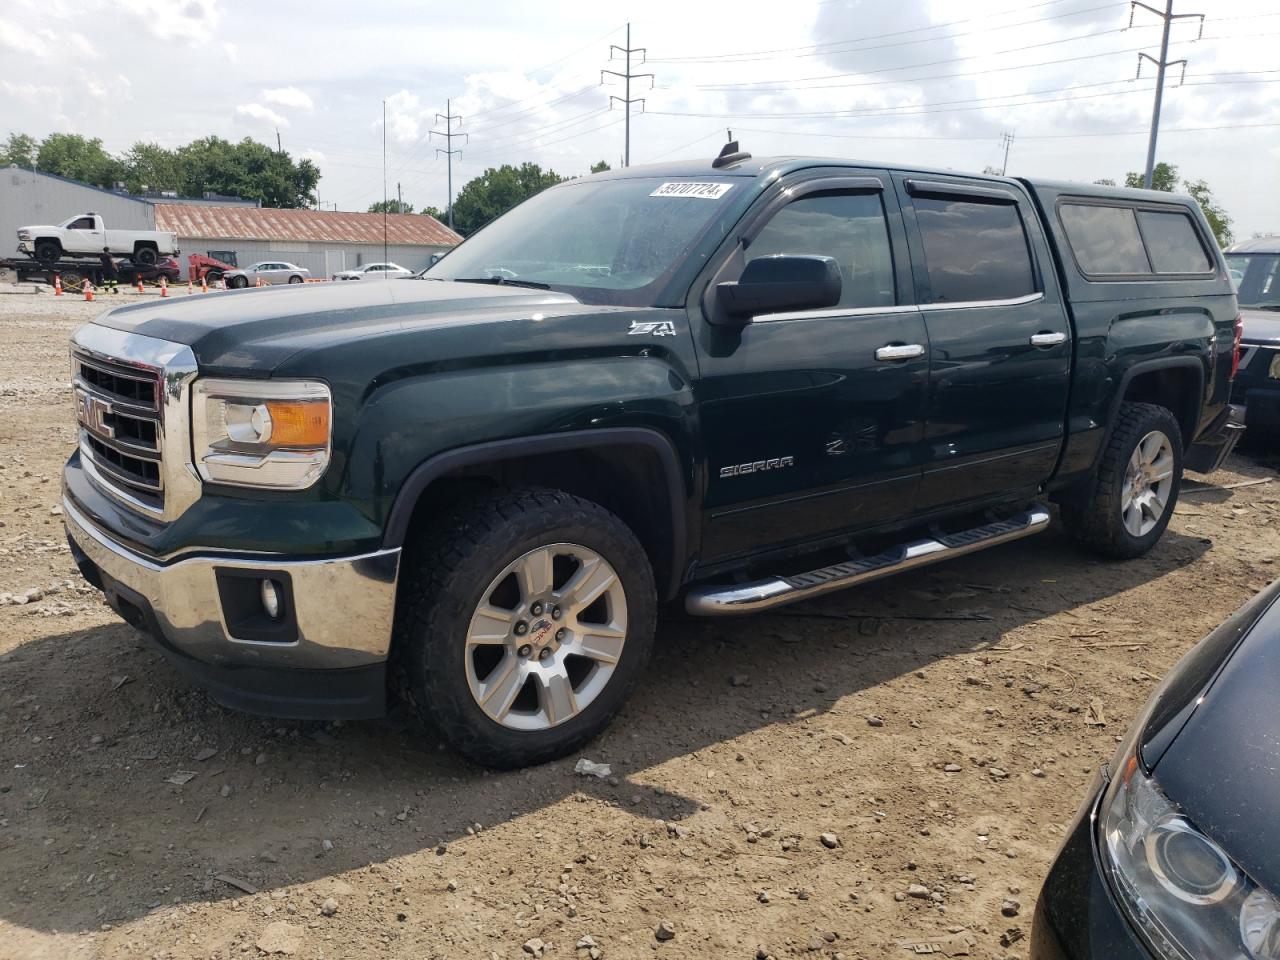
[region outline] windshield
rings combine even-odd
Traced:
[[[709,180],[665,181],[656,177],[572,182],[538,194],[484,228],[423,274],[427,280],[484,280],[543,286],[570,293],[586,303],[618,305],[651,305],[689,249],[723,209],[728,197],[746,188],[732,182]]]
[[[1226,254],[1228,270],[1237,290],[1238,301],[1243,306],[1280,308],[1280,253],[1266,253],[1244,254]]]

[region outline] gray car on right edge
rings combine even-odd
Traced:
[[[1272,235],[1238,243],[1225,252],[1228,270],[1236,287],[1243,321],[1242,354],[1231,397],[1233,403],[1244,405],[1247,426],[1256,433],[1273,436],[1280,433],[1280,236]]]

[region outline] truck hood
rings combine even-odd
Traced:
[[[1280,310],[1242,309],[1243,331],[1242,342],[1246,344],[1267,345],[1280,345]]]
[[[1170,799],[1181,807],[1198,827],[1215,840],[1254,880],[1274,894],[1280,894],[1280,713],[1275,708],[1275,684],[1280,668],[1280,587],[1279,581],[1258,596],[1256,603],[1262,610],[1207,686],[1190,701],[1190,712],[1154,766],[1154,776]],[[1229,629],[1222,639],[1230,646]]]
[[[57,231],[63,229],[55,225],[45,224],[41,224],[39,225],[25,225],[17,228],[18,231]]]
[[[268,375],[291,357],[304,352],[336,347],[359,340],[433,328],[600,311],[600,307],[586,307],[569,294],[510,286],[421,280],[390,284],[334,283],[281,286],[175,297],[117,308],[94,320],[99,325],[191,346],[201,370],[209,374]]]

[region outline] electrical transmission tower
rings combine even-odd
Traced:
[[[445,154],[447,158],[448,178],[448,197],[447,216],[448,226],[452,230],[454,225],[453,212],[452,165],[454,155],[461,155],[463,150],[452,148],[452,140],[457,137],[462,137],[465,142],[469,142],[469,135],[465,133],[458,133],[454,131],[453,126],[455,122],[461,123],[461,116],[451,114],[451,99],[446,101],[446,114],[435,114],[435,121],[445,120],[446,126],[446,131],[440,131],[433,129],[429,132],[429,137],[438,135],[444,137],[446,141],[446,149],[436,148],[436,155]]]
[[[1014,134],[1009,132],[1003,132],[1000,139],[1004,150],[1004,155],[1003,164],[1001,170],[1001,176],[1007,175],[1008,160],[1010,148],[1015,139]]]
[[[630,112],[632,103],[644,104],[644,98],[631,98],[631,80],[636,79],[649,78],[653,87],[654,74],[650,73],[632,74],[632,54],[639,54],[641,65],[645,62],[646,48],[631,48],[630,22],[626,27],[626,47],[610,45],[610,61],[614,59],[615,53],[624,55],[626,64],[625,72],[620,72],[601,69],[601,84],[606,74],[623,79],[625,83],[625,93],[624,97],[610,96],[610,107],[615,100],[625,105],[625,133],[623,166],[629,166],[630,152]]]
[[[1153,112],[1144,177],[1144,187],[1148,189],[1152,187],[1153,174],[1166,69],[1171,66],[1182,65],[1182,79],[1186,76],[1187,60],[1167,61],[1170,30],[1173,21],[1181,19],[1200,18],[1200,33],[1197,40],[1203,36],[1205,15],[1200,13],[1173,14],[1174,0],[1166,0],[1166,9],[1162,11],[1138,0],[1131,0],[1131,6],[1129,27],[1132,27],[1136,9],[1140,7],[1162,19],[1163,24],[1160,54],[1158,59],[1144,53],[1139,53],[1137,77],[1141,77],[1142,63],[1144,59],[1156,64],[1157,74]]]

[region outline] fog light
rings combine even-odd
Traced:
[[[278,620],[281,615],[283,607],[282,593],[279,585],[276,581],[264,578],[261,582],[261,597],[264,610],[271,619]]]

